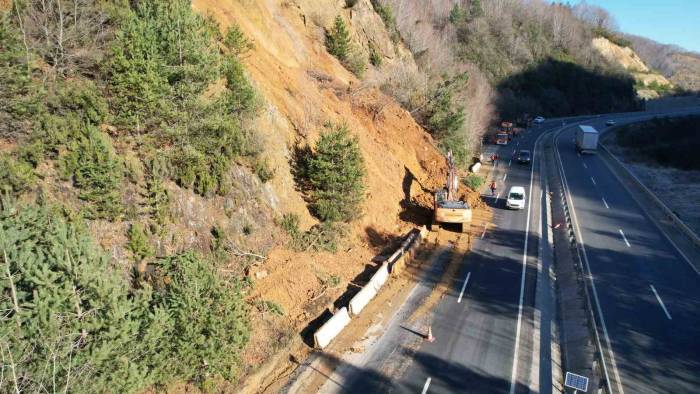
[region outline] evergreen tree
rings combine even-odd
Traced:
[[[350,36],[345,23],[342,17],[339,14],[335,19],[333,27],[326,33],[326,45],[328,52],[337,58],[342,62],[345,62],[348,58],[351,43],[350,42]]]
[[[157,261],[154,282],[154,296],[156,305],[168,312],[172,319],[172,335],[168,341],[164,341],[159,352],[168,355],[168,360],[162,368],[174,376],[190,380],[202,381],[208,376],[219,376],[229,380],[234,380],[240,353],[248,340],[249,332],[246,307],[236,282],[223,279],[212,263],[189,252]]]
[[[315,150],[308,164],[308,174],[310,183],[312,187],[312,208],[318,217],[325,221],[350,221],[358,216],[364,196],[365,187],[364,183],[365,173],[364,162],[360,150],[357,138],[351,137],[346,125],[329,125],[321,135],[316,145]]]
[[[481,0],[470,0],[469,14],[471,20],[483,17],[485,15],[481,2]]]
[[[5,355],[11,355],[14,361],[15,375],[6,382],[24,392],[56,391],[79,392],[115,392],[133,391],[148,383],[147,370],[136,366],[142,359],[146,343],[137,339],[154,334],[147,329],[157,314],[143,314],[139,304],[148,299],[147,291],[132,293],[122,275],[110,265],[108,256],[95,246],[82,226],[69,222],[57,211],[44,207],[17,208],[4,200],[0,214],[0,262],[4,297],[0,298],[0,308],[5,311],[0,319],[0,345]]]
[[[458,4],[455,4],[451,10],[449,16],[449,21],[454,24],[457,24],[466,20],[466,13],[464,9]]]

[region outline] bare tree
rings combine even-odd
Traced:
[[[23,34],[24,43],[28,53],[32,51],[36,54],[47,64],[54,75],[67,75],[75,72],[90,73],[101,57],[104,46],[110,34],[108,26],[108,17],[99,3],[93,0],[29,0],[25,3],[15,2],[14,7],[19,26]]]

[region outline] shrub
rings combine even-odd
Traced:
[[[484,183],[484,178],[475,174],[469,174],[468,176],[463,179],[463,183],[472,190],[474,191],[478,191],[478,190]]]
[[[211,195],[217,191],[218,187],[217,174],[212,173],[208,158],[202,153],[191,147],[188,146],[172,151],[170,158],[170,175],[181,187],[192,188],[198,193],[202,195]]]
[[[310,250],[317,251],[321,251],[336,252],[341,239],[347,234],[347,228],[337,223],[325,222],[313,226],[307,231],[301,231],[299,228],[299,217],[295,214],[285,214],[280,224],[290,237],[290,246],[297,251],[306,251]]]
[[[327,124],[316,145],[313,153],[308,163],[308,175],[311,188],[312,211],[323,221],[350,221],[358,216],[364,196],[365,187],[364,183],[365,177],[364,162],[360,150],[357,139],[351,136],[347,126]]]
[[[272,169],[267,161],[259,158],[255,163],[254,168],[254,172],[263,183],[267,182],[273,178],[276,172]]]
[[[193,11],[189,0],[164,1],[138,1],[124,18],[112,48],[112,56],[108,65],[110,88],[118,117],[127,124],[147,131],[164,121],[172,120],[180,112],[176,110],[201,93],[219,77],[218,66],[220,55],[215,40],[215,29],[212,21]]]
[[[348,58],[344,63],[345,67],[359,78],[362,78],[366,70],[366,62],[363,53],[357,48],[353,48]]]
[[[397,27],[396,22],[392,9],[390,5],[383,5],[377,0],[371,0],[371,3],[374,9],[383,21],[386,28],[390,35],[390,39],[394,42],[398,42],[400,39],[400,35]]]
[[[23,161],[19,161],[13,158],[9,155],[5,153],[0,153],[0,192],[16,195],[21,193],[31,188],[34,184],[36,180],[36,176],[32,167],[27,163]]]
[[[143,226],[139,223],[134,223],[129,228],[127,232],[128,241],[127,248],[132,254],[136,263],[138,264],[143,263],[145,259],[153,257],[155,253],[149,242],[149,240]]]
[[[68,143],[68,152],[59,158],[59,165],[64,176],[71,178],[74,184],[79,190],[79,198],[87,202],[87,212],[90,218],[108,219],[112,220],[120,216],[123,211],[123,207],[121,195],[121,186],[124,174],[122,164],[114,156],[111,143],[108,136],[92,127],[88,126]]]
[[[148,174],[146,180],[146,193],[145,197],[149,215],[159,229],[170,219],[170,196],[163,184],[161,165],[158,160],[153,160],[148,167]]]
[[[24,392],[53,391],[82,392],[131,392],[150,384],[149,363],[144,363],[144,355],[149,353],[148,346],[163,339],[149,328],[165,316],[159,313],[143,314],[140,306],[150,298],[147,291],[129,289],[121,274],[111,266],[109,257],[94,244],[83,226],[69,221],[56,210],[45,207],[15,207],[4,201],[0,217],[0,264],[2,271],[12,276],[2,275],[2,285],[5,293],[13,295],[0,298],[0,306],[5,312],[0,319],[0,344],[15,360],[15,373],[19,390]],[[6,388],[13,384],[8,379]],[[52,373],[46,373],[48,365]]]
[[[235,380],[239,356],[249,337],[249,329],[246,306],[240,291],[240,286],[235,280],[223,278],[211,262],[203,259],[191,252],[157,260],[154,276],[154,305],[167,312],[171,319],[172,324],[168,329],[169,338],[161,343],[162,356],[168,358],[164,369],[172,375],[188,380],[202,381],[209,376],[219,376],[228,380]]]
[[[253,43],[246,37],[237,24],[233,23],[228,29],[224,37],[223,42],[224,45],[237,56],[239,56],[245,53],[250,50],[254,47]]]
[[[449,21],[454,24],[457,24],[466,20],[467,14],[465,10],[458,4],[455,4],[451,10],[449,16]]]
[[[351,45],[350,36],[345,23],[342,17],[339,15],[335,18],[333,27],[326,33],[326,46],[329,53],[334,56],[342,62],[346,61],[348,57]]]
[[[373,66],[377,67],[381,66],[383,60],[378,48],[377,48],[375,44],[370,42],[369,45],[369,58],[370,62]]]
[[[431,97],[424,110],[425,122],[425,126],[438,138],[448,135],[454,135],[464,125],[465,117],[464,107],[456,104],[453,95],[460,89],[466,86],[468,79],[468,75],[464,73],[452,79],[446,79],[436,87]]]

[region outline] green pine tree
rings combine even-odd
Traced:
[[[347,29],[345,22],[339,14],[335,19],[333,27],[326,33],[326,45],[328,52],[343,62],[347,60],[349,54],[351,42],[350,41],[350,35]]]
[[[310,183],[312,187],[312,209],[319,218],[325,221],[350,221],[359,215],[364,198],[365,184],[365,167],[357,139],[351,136],[346,125],[329,125],[321,135],[316,145],[315,150],[308,164],[308,174]]]

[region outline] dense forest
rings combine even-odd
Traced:
[[[234,26],[223,36],[215,22],[192,11],[190,0],[163,1],[77,0],[68,7],[60,2],[16,1],[0,15],[1,138],[15,148],[0,153],[0,244],[3,292],[0,331],[5,389],[20,392],[128,392],[177,380],[191,380],[206,385],[218,379],[234,380],[238,373],[239,355],[248,338],[247,307],[242,298],[243,283],[235,276],[221,276],[217,255],[188,251],[165,254],[149,240],[161,234],[170,217],[168,191],[162,186],[166,178],[203,196],[225,193],[231,186],[228,171],[235,159],[256,169],[255,133],[247,123],[256,112],[257,98],[239,60],[249,43]],[[127,219],[133,222],[125,235],[134,269],[116,266],[91,237],[90,221],[117,222]],[[68,185],[57,190],[50,185]]]

